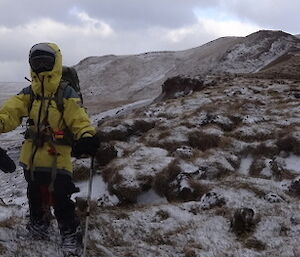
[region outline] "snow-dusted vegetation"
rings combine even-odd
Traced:
[[[285,33],[261,31],[244,38],[223,38],[194,49],[180,52],[149,53],[136,56],[122,56],[92,57],[82,61],[77,67],[81,73],[86,94],[90,90],[106,95],[107,102],[112,95],[112,108],[104,113],[95,109],[93,119],[101,141],[101,147],[97,155],[97,174],[94,178],[88,256],[144,256],[221,257],[225,256],[244,257],[272,256],[279,257],[300,257],[300,249],[298,241],[300,230],[300,209],[299,205],[300,187],[300,116],[299,105],[300,67],[297,61],[300,51],[299,39]],[[27,242],[25,229],[27,209],[25,182],[19,167],[15,174],[1,174],[0,231],[0,256],[61,256],[57,226],[53,220],[51,242]],[[89,160],[74,160],[76,184],[81,188],[81,192],[73,196],[77,203],[79,215],[84,219],[85,210],[81,200],[86,196]],[[1,135],[10,154],[16,158],[20,136],[20,129],[11,134]],[[168,73],[173,64],[172,56],[177,56],[176,62],[179,66],[172,73]],[[82,74],[87,69],[90,76],[88,81]],[[145,93],[142,97],[132,98],[140,91]],[[106,84],[99,89],[95,83]],[[126,88],[120,81],[128,83]],[[179,62],[179,57],[187,62]],[[96,92],[93,99],[98,99]]]

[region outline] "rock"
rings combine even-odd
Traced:
[[[231,218],[230,231],[234,233],[238,236],[242,235],[249,232],[253,231],[254,228],[257,222],[254,218],[255,213],[253,209],[249,208],[238,208],[234,213],[233,217]]]
[[[278,195],[274,193],[269,193],[265,195],[264,198],[267,201],[271,203],[276,203],[283,202],[284,200],[283,198]]]
[[[300,223],[300,215],[295,215],[291,217],[290,220],[293,225],[299,225]]]
[[[178,148],[173,152],[174,156],[183,158],[184,159],[190,159],[193,155],[194,153],[193,148],[192,148],[188,146],[183,146]]]
[[[205,88],[207,85],[205,86],[202,79],[197,77],[193,78],[186,76],[178,76],[170,78],[169,78],[163,83],[162,87],[162,91],[161,95],[157,97],[154,101],[155,102],[172,98],[176,98],[182,96],[187,95],[195,91],[199,91]]]
[[[200,202],[200,207],[205,210],[210,209],[217,206],[221,206],[225,204],[226,203],[224,198],[220,195],[214,192],[208,192],[201,197]]]
[[[96,159],[98,164],[102,166],[106,165],[107,164],[115,158],[117,157],[118,152],[112,144],[106,143],[101,143],[96,155]]]
[[[294,195],[299,197],[300,195],[300,177],[297,178],[291,182],[291,183],[288,189],[290,193]]]

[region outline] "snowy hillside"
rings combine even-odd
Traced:
[[[300,137],[299,130],[299,79],[271,79],[256,75],[233,75],[211,76],[208,81],[198,82],[204,86],[201,91],[187,94],[177,94],[177,98],[164,100],[119,118],[101,122],[99,126],[99,134],[102,140],[115,146],[118,150],[119,156],[108,164],[102,171],[104,179],[108,184],[108,189],[124,203],[134,203],[144,207],[123,209],[121,217],[117,209],[105,209],[104,214],[93,225],[101,227],[102,243],[109,248],[110,256],[122,256],[123,251],[134,257],[137,252],[143,256],[243,256],[299,256],[298,235],[300,231],[299,222]],[[248,223],[246,218],[238,219],[242,207],[251,213]],[[110,241],[110,234],[119,239],[117,245]],[[117,215],[111,224],[111,215]]]
[[[231,37],[218,39],[197,48],[179,52],[150,53],[133,56],[115,56],[89,57],[77,65],[84,90],[85,100],[94,114],[92,118],[102,143],[97,155],[97,173],[94,181],[87,257],[138,257],[142,256],[195,257],[299,257],[300,211],[299,199],[300,193],[300,115],[299,106],[300,92],[299,39],[283,32],[260,31],[243,38]],[[39,257],[61,257],[57,224],[53,219],[50,241],[31,241],[26,238],[26,216],[28,212],[26,197],[26,187],[20,166],[14,174],[0,173],[0,257]],[[81,200],[87,195],[87,180],[90,163],[89,159],[74,160],[76,183],[82,191],[72,196],[77,199],[77,210],[83,222],[85,210]],[[21,127],[16,131],[1,135],[2,145],[16,161],[24,129]]]
[[[245,37],[226,37],[217,39],[202,46],[184,51],[172,52],[151,52],[138,55],[124,56],[116,56],[112,55],[99,57],[90,57],[83,60],[75,66],[78,71],[86,99],[86,102],[90,112],[95,113],[113,108],[137,101],[157,97],[160,93],[160,85],[169,77],[180,75],[204,75],[216,72],[246,73],[258,71],[268,64],[292,49],[300,49],[300,40],[294,36],[280,31],[260,31]]]

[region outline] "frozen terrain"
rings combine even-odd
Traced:
[[[199,257],[299,257],[300,213],[299,201],[300,191],[300,113],[299,109],[300,89],[300,69],[298,60],[299,40],[292,36],[281,32],[259,32],[244,38],[222,38],[197,48],[179,52],[148,53],[135,56],[108,56],[87,58],[77,65],[83,85],[86,102],[91,105],[92,120],[97,129],[103,147],[111,147],[117,150],[117,157],[107,155],[107,163],[102,165],[98,154],[97,172],[93,185],[91,220],[88,249],[88,257],[137,257],[142,256]],[[26,240],[26,217],[28,210],[26,198],[26,187],[21,169],[12,174],[0,173],[0,255],[5,257],[20,256],[42,256],[61,257],[57,224],[53,219],[50,242],[35,242]],[[1,135],[2,145],[16,161],[24,128],[20,127],[16,131]],[[72,198],[85,197],[87,192],[87,181],[83,178],[88,176],[90,159],[74,160],[75,173],[81,173],[76,182],[82,191]],[[236,214],[242,208],[252,209],[253,215],[249,224],[237,224]],[[179,77],[161,87],[166,78],[177,75],[190,75]],[[84,211],[78,206],[78,212],[84,221]],[[15,93],[8,90],[7,95]]]

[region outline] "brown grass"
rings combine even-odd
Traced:
[[[175,189],[171,185],[171,183],[181,171],[181,169],[179,166],[179,160],[175,159],[164,169],[156,176],[153,182],[153,186],[156,192],[162,196],[166,196],[169,200],[173,198],[170,192],[171,192]]]
[[[114,247],[118,247],[131,246],[133,242],[126,241],[122,238],[124,238],[123,233],[125,233],[118,229],[114,229],[113,225],[108,221],[102,219],[99,221],[98,219],[97,223],[91,224],[95,227],[97,227],[102,238],[101,243],[103,246],[111,248]],[[99,240],[93,242],[98,243],[99,243]]]
[[[277,141],[275,143],[279,150],[282,151],[288,152],[292,152],[295,154],[300,155],[300,141],[296,138],[291,135],[287,135],[287,136],[277,139]]]
[[[287,180],[291,180],[297,177],[297,175],[290,172],[291,171],[286,170],[275,160],[273,160],[270,164],[270,168],[271,168],[273,175],[276,181],[281,181],[287,179]]]
[[[197,257],[197,255],[194,249],[187,247],[185,247],[183,251],[184,251],[185,257]]]
[[[265,141],[270,139],[274,139],[275,136],[273,131],[268,130],[262,131],[255,131],[255,129],[254,129],[252,134],[245,134],[244,131],[240,130],[233,131],[230,135],[238,140],[246,142]]]
[[[124,165],[118,165],[120,166],[112,165],[104,169],[103,169],[102,173],[104,181],[108,183],[108,188],[109,192],[116,195],[120,201],[120,204],[124,205],[129,204],[135,203],[136,202],[136,198],[143,190],[143,186],[140,188],[121,187],[119,186],[124,178],[122,178],[124,177],[117,172],[124,167],[125,167],[125,163]]]
[[[7,251],[7,247],[0,242],[0,255],[2,255],[6,253]]]
[[[88,180],[90,175],[90,168],[85,166],[76,166],[75,168],[74,166],[73,175],[73,180],[76,182],[81,181]]]
[[[203,194],[207,193],[211,189],[207,186],[202,184],[198,181],[192,178],[193,177],[188,178],[188,181],[190,188],[185,188],[179,191],[176,183],[172,183],[180,173],[182,171],[179,165],[179,160],[175,159],[162,171],[155,177],[153,183],[153,187],[157,193],[161,195],[166,197],[170,201],[188,201],[200,199]]]
[[[160,232],[161,231],[154,228],[148,233],[146,233],[144,239],[142,240],[150,245],[154,245],[156,246],[163,245],[167,245],[174,246],[175,244],[168,236],[160,233]]]
[[[260,174],[262,170],[266,167],[266,165],[263,159],[258,159],[258,158],[254,160],[250,166],[249,171],[249,175],[253,177],[260,177]]]
[[[252,155],[256,157],[260,157],[262,156],[270,158],[274,157],[274,156],[279,154],[280,150],[278,148],[275,144],[269,145],[264,144],[266,143],[260,143],[259,145],[251,149],[251,151]]]
[[[165,131],[163,131],[163,132],[159,134],[158,139],[161,140],[166,138],[172,135],[171,131],[169,130]]]
[[[192,194],[190,198],[190,200],[198,200],[205,194],[209,192],[211,188],[209,186],[202,184],[197,180],[191,178],[189,181],[189,184],[193,190]]]
[[[247,239],[244,243],[244,247],[245,247],[249,249],[253,249],[257,251],[262,251],[266,250],[267,247],[265,243],[255,238],[251,238]]]
[[[157,211],[155,215],[159,218],[159,221],[162,221],[168,219],[170,216],[169,212],[165,210],[160,209],[160,210]]]
[[[215,135],[207,134],[204,133],[200,131],[193,131],[188,134],[188,142],[191,147],[196,148],[202,151],[205,151],[211,148],[214,148],[219,146],[220,142],[220,137]]]
[[[239,182],[233,183],[235,182],[230,182],[230,186],[233,188],[238,189],[236,190],[241,189],[242,189],[252,192],[259,198],[261,198],[265,196],[267,194],[264,191],[256,187],[252,184],[243,182]]]
[[[15,217],[10,217],[5,219],[1,221],[0,222],[0,227],[5,228],[13,229],[15,226],[15,225],[19,223],[19,220]]]
[[[138,120],[135,120],[133,125],[133,129],[135,132],[135,133],[139,132],[144,133],[155,127],[156,124],[155,121],[151,121],[140,119],[136,119]]]
[[[224,206],[216,207],[214,210],[214,214],[217,216],[221,216],[229,220],[231,218],[231,214],[232,210],[227,207],[225,206],[227,205],[222,205]]]

